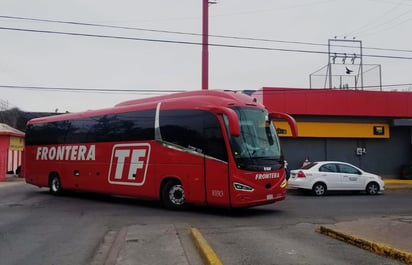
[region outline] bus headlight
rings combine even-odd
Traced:
[[[247,185],[241,183],[235,182],[233,182],[233,185],[236,190],[245,191],[252,192],[254,189],[251,187]]]

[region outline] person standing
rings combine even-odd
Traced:
[[[311,163],[308,157],[306,157],[301,167],[302,168],[310,164],[311,164]]]

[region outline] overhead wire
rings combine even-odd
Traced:
[[[130,40],[137,41],[158,42],[178,44],[197,45],[204,45],[200,42],[188,41],[172,40],[164,39],[146,38],[142,38],[121,36],[107,35],[97,34],[81,33],[75,32],[55,31],[47,30],[29,29],[25,28],[5,27],[0,27],[0,30],[18,31],[27,32],[38,33],[53,34],[66,35],[88,37],[104,38],[113,39]],[[209,43],[209,46],[249,49],[264,50],[285,51],[290,52],[311,53],[324,54],[328,52],[324,51],[309,50],[297,49],[275,48],[269,47],[249,46],[245,45],[233,45],[227,44]]]
[[[202,42],[184,41],[167,39],[147,38],[143,38],[84,33],[60,31],[45,30],[10,27],[0,27],[0,30],[16,31],[37,33],[50,34],[55,34],[86,37],[104,38],[125,40],[170,43],[175,44],[198,45],[202,45]],[[62,87],[32,86],[4,85],[0,85],[3,88],[26,89],[36,90],[59,91],[86,93],[159,93],[182,92],[185,90],[144,90],[134,89],[130,90],[126,89],[110,89],[88,88]],[[54,20],[31,18],[24,17],[6,16],[0,15],[1,18],[27,20],[43,22],[58,23],[87,26],[111,28],[117,29],[134,30],[182,35],[200,36],[203,34],[163,30],[120,26],[70,21]],[[244,45],[221,44],[217,43],[209,43],[209,46],[232,48],[278,51],[287,52],[309,53],[320,54],[328,54],[328,52],[316,50],[279,48]],[[327,44],[323,44],[308,42],[279,40],[239,37],[219,35],[209,35],[210,37],[232,39],[269,42],[275,42],[289,44],[294,44],[316,46],[327,46]],[[375,54],[363,54],[363,56],[370,57],[396,59],[412,59],[412,57],[402,56],[395,56]],[[412,52],[412,50],[390,49],[382,48],[364,47],[364,49],[372,49],[382,51],[405,52]],[[394,84],[390,85],[382,85],[382,87],[391,87],[412,86],[412,84]],[[365,88],[373,88],[378,86],[365,86]]]
[[[6,88],[28,90],[33,90],[40,91],[38,90],[49,91],[67,92],[82,93],[105,93],[110,94],[114,93],[119,94],[150,94],[157,93],[155,94],[172,93],[186,92],[189,90],[163,89],[124,89],[104,88],[72,87],[60,87],[52,86],[54,87],[44,86],[38,86],[16,85],[4,85],[0,84],[0,88]],[[412,87],[412,83],[405,83],[401,84],[397,84],[375,85],[371,85],[365,86],[362,88],[377,88],[381,87],[383,88],[406,87]],[[312,88],[311,90],[315,91],[328,90],[336,90],[338,89],[324,88]],[[277,88],[276,91],[290,91],[290,88],[286,88],[282,89]],[[301,90],[306,94],[307,88]],[[349,89],[355,89],[355,87],[349,87]],[[234,91],[243,91],[241,90],[231,90]]]
[[[204,45],[200,42],[189,41],[171,40],[165,39],[143,38],[120,36],[107,35],[97,34],[81,33],[60,31],[44,30],[21,28],[9,27],[0,27],[0,30],[16,31],[37,33],[52,34],[66,35],[88,37],[102,38],[115,39],[125,40],[140,41],[152,42],[169,43],[175,44],[198,45]],[[298,49],[280,48],[268,47],[264,47],[245,45],[222,44],[216,43],[209,43],[208,46],[231,48],[249,49],[258,50],[278,51],[285,52],[307,53],[318,54],[328,54],[327,51],[312,50]],[[404,59],[411,60],[412,57],[402,56],[387,55],[369,54],[363,54],[364,57],[384,58],[389,59]],[[335,53],[338,55],[344,55],[344,53]]]
[[[386,17],[400,7],[400,6],[404,0],[397,0],[399,1],[390,8],[382,13],[377,17],[374,18],[363,25],[358,27],[358,28],[346,33],[345,35],[347,36],[352,35],[357,35],[363,32],[366,32],[371,29],[374,29],[380,25],[383,24],[387,23],[387,21],[383,22],[384,18]],[[378,24],[375,23],[378,22]]]
[[[62,91],[68,92],[101,93],[123,93],[127,94],[132,93],[168,93],[179,92],[183,92],[186,90],[156,89],[118,89],[96,88],[91,88],[85,87],[81,88],[77,87],[67,87],[35,86],[13,85],[0,85],[0,88],[22,89],[27,90],[32,90],[57,91],[61,92]]]
[[[179,35],[196,36],[203,36],[199,33],[195,33],[178,31],[164,30],[143,28],[139,27],[121,26],[105,24],[91,23],[72,21],[59,20],[43,19],[27,17],[15,16],[0,15],[0,18],[6,19],[10,19],[32,21],[52,23],[73,25],[108,28],[149,32],[171,34]],[[309,42],[300,41],[280,40],[264,38],[243,37],[235,36],[219,35],[209,34],[209,37],[216,38],[227,39],[242,40],[253,41],[270,42],[287,44],[291,44],[313,46],[327,47],[329,44]],[[412,50],[402,49],[385,48],[375,47],[363,47],[363,49],[368,50],[390,51],[395,52],[403,52],[412,53]],[[343,45],[331,45],[333,46],[346,48],[347,47],[351,48],[353,46]]]

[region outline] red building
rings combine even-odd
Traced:
[[[397,92],[321,89],[274,88],[265,87],[252,95],[258,99],[270,110],[284,112],[292,115],[297,121],[299,133],[299,137],[294,139],[290,137],[290,130],[284,122],[275,122],[283,145],[283,150],[291,168],[298,168],[302,163],[304,158],[308,157],[312,160],[339,160],[351,163],[383,176],[394,177],[400,177],[401,171],[404,166],[412,163],[412,135],[411,131],[412,125],[412,92]]]
[[[21,164],[21,160],[24,143],[24,138],[25,134],[18,130],[13,128],[6,124],[0,123],[0,181],[4,181],[7,173],[11,172],[15,173],[17,169]]]

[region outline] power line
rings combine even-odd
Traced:
[[[374,30],[381,25],[387,24],[389,20],[384,20],[384,18],[394,11],[400,7],[403,0],[400,0],[398,3],[394,4],[391,8],[387,10],[383,13],[379,15],[379,16],[372,19],[367,23],[361,26],[356,29],[349,32],[345,35],[351,35],[358,34],[369,31],[370,29],[374,29]],[[399,15],[394,16],[397,18],[398,16]],[[393,20],[393,19],[394,18],[390,19]]]
[[[7,88],[18,89],[40,91],[38,90],[47,91],[67,92],[80,93],[100,93],[115,94],[124,93],[131,94],[140,93],[144,94],[163,93],[172,93],[185,92],[188,90],[183,90],[149,89],[121,89],[99,88],[91,88],[83,87],[85,88],[75,87],[71,87],[39,86],[35,86],[13,85],[0,85],[0,88]],[[412,83],[404,83],[402,84],[392,84],[382,85],[383,88],[406,87],[411,87]],[[376,88],[381,86],[373,85],[365,86],[362,88]],[[349,87],[349,89],[360,89],[355,87]],[[284,91],[290,91],[290,88],[285,88]],[[316,89],[311,89],[314,91],[319,90],[315,88]],[[305,88],[302,92],[307,91]]]
[[[162,30],[142,28],[138,27],[120,26],[104,24],[92,23],[79,22],[73,21],[55,20],[34,18],[14,16],[10,16],[0,15],[0,18],[9,19],[44,22],[82,26],[101,27],[105,28],[109,28],[150,32],[172,34],[180,35],[197,36],[201,36],[203,34],[178,31]],[[271,42],[289,44],[305,45],[327,47],[329,44],[323,44],[319,43],[298,41],[278,40],[273,39],[261,38],[243,37],[235,36],[217,35],[209,34],[209,37],[228,39],[243,40],[254,41]],[[375,47],[363,47],[363,49],[398,52],[405,52],[412,53],[412,50],[402,49],[383,48]],[[338,47],[350,48],[352,46],[342,45],[332,45]]]
[[[76,25],[97,27],[110,28],[130,30],[151,32],[172,34],[183,35],[198,36],[202,36],[202,34],[198,33],[183,32],[179,31],[162,30],[142,28],[138,27],[119,26],[104,24],[88,23],[69,21],[42,19],[10,16],[6,16],[0,15],[0,18],[23,20],[43,22],[49,22],[54,23]],[[293,41],[279,40],[260,38],[243,37],[233,36],[217,35],[209,34],[209,37],[224,38],[228,39],[249,40],[255,41],[274,42],[293,44],[309,45],[318,46],[327,46],[327,44],[323,44],[307,42]]]
[[[112,89],[96,88],[92,88],[64,87],[60,87],[38,86],[33,86],[11,85],[0,85],[0,88],[25,89],[23,90],[39,90],[50,91],[69,92],[92,93],[166,93],[181,92],[185,92],[185,90],[173,90],[167,89],[169,90],[155,89]]]
[[[0,30],[5,30],[38,33],[53,34],[66,35],[87,37],[106,38],[113,39],[130,40],[137,41],[158,42],[178,44],[197,45],[203,45],[199,42],[186,41],[170,40],[163,39],[143,38],[132,37],[118,36],[109,35],[93,34],[71,32],[57,31],[44,30],[30,29],[20,28],[0,27]],[[324,51],[320,51],[297,49],[290,49],[278,48],[264,47],[252,46],[240,45],[218,44],[209,43],[209,46],[223,47],[232,48],[238,48],[251,49],[264,50],[285,51],[292,52],[311,53],[324,54],[328,53]]]
[[[65,35],[87,37],[103,38],[114,39],[126,40],[139,41],[154,42],[167,43],[177,44],[194,45],[202,45],[202,43],[198,42],[171,40],[162,39],[142,38],[109,35],[91,34],[71,32],[57,31],[46,30],[28,29],[22,28],[0,27],[0,30],[16,31],[37,33]],[[256,50],[280,51],[283,52],[309,53],[316,54],[328,54],[328,52],[324,51],[297,49],[276,48],[270,47],[249,46],[245,45],[233,45],[227,44],[209,43],[209,46],[229,48],[251,49]],[[412,57],[398,56],[381,55],[371,54],[363,54],[364,57],[386,58],[389,59],[404,59],[411,60]],[[337,55],[344,55],[344,53],[337,53]]]

